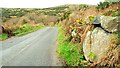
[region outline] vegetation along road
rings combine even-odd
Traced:
[[[58,29],[55,27],[47,27],[45,28],[44,28],[35,32],[31,33],[21,37],[17,37],[8,39],[2,42],[2,50],[0,51],[0,55],[2,52],[2,65],[5,66],[55,66],[57,65],[56,62],[54,54],[55,56],[56,47],[55,49],[56,44]]]

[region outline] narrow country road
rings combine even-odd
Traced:
[[[0,61],[3,61],[1,62],[2,66],[57,66],[57,61],[55,59],[56,45],[57,35],[58,31],[56,27],[47,27],[45,28],[44,28],[40,30],[34,32],[21,37],[17,37],[8,39],[2,42],[1,41],[0,44],[1,48],[0,53],[0,58],[3,58]],[[2,43],[2,46],[1,44]]]

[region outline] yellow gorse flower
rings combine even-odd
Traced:
[[[77,23],[81,22],[79,21],[81,20],[76,20]]]

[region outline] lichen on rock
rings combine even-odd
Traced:
[[[103,18],[98,17],[99,19],[98,18],[97,22],[99,21],[101,26],[95,28],[92,32],[88,31],[84,40],[83,45],[83,49],[84,55],[87,61],[89,61],[102,66],[118,66],[116,65],[120,64],[120,46],[119,41],[120,43],[119,32],[120,32],[119,29],[120,27],[116,26],[117,25],[115,21],[114,23],[113,20],[119,21],[114,17],[115,18],[107,17],[101,17]],[[91,52],[95,55],[93,56],[95,57],[91,58],[89,56]],[[114,27],[117,27],[116,29],[118,30],[116,31],[111,31],[114,30]],[[96,25],[95,23],[94,25]]]

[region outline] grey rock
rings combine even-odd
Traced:
[[[100,16],[97,16],[93,19],[92,24],[97,25],[95,24],[100,24]]]
[[[104,56],[105,56],[105,51],[106,53],[108,49],[110,44],[111,44],[111,36],[113,35],[106,32],[102,29],[98,27],[99,28],[95,28],[92,33],[91,36],[91,53],[92,51],[95,55],[94,59],[91,60],[95,62],[98,61]]]
[[[99,16],[95,17],[92,23],[95,25],[98,24],[100,24],[103,29],[109,32],[120,32],[120,17],[116,17],[104,16]]]
[[[109,54],[109,50],[112,49],[112,46],[116,46],[116,44],[115,44],[117,40],[115,35],[111,33],[108,33],[101,28],[99,27],[95,28],[92,32],[89,31],[86,36],[83,43],[83,49],[84,55],[87,61],[96,62],[102,61],[100,60],[107,55],[108,52]],[[94,54],[94,58],[89,57],[89,56],[91,52]]]
[[[91,32],[90,31],[88,32],[87,33],[83,43],[83,49],[84,55],[86,59],[86,60],[90,60],[91,59],[87,56],[90,54],[91,46],[90,39],[91,41]]]
[[[120,26],[119,28],[120,23],[118,19],[120,19],[118,17],[114,17],[104,16],[99,17],[101,18],[101,21],[100,22],[102,27],[109,32],[119,32]]]

